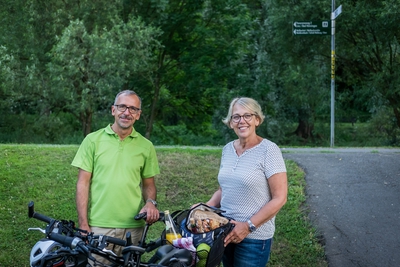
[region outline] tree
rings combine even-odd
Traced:
[[[270,78],[269,83],[275,93],[276,99],[279,103],[279,112],[282,117],[281,121],[287,125],[294,122],[298,124],[295,130],[291,130],[291,133],[306,141],[313,138],[314,124],[317,118],[328,112],[329,101],[330,57],[330,38],[318,36],[294,36],[292,32],[292,25],[294,21],[311,20],[330,20],[330,7],[326,1],[304,1],[298,2],[272,1],[267,9],[267,15],[265,37],[269,41],[266,50],[269,61],[268,73]]]
[[[0,36],[0,95],[0,108],[19,118],[24,126],[23,133],[35,128],[39,131],[28,136],[41,135],[41,121],[52,122],[55,131],[62,123],[60,116],[67,116],[75,131],[80,125],[84,135],[91,131],[93,113],[108,109],[117,91],[128,88],[138,91],[143,100],[143,116],[145,136],[150,138],[154,130],[180,143],[179,135],[170,133],[167,126],[177,126],[197,136],[213,131],[222,133],[218,142],[232,137],[230,131],[220,123],[231,99],[237,96],[251,96],[259,101],[267,115],[267,120],[258,130],[260,134],[281,143],[285,142],[288,133],[307,142],[315,137],[314,124],[319,121],[327,122],[330,111],[330,37],[292,36],[292,22],[300,20],[330,20],[331,5],[329,1],[193,0],[120,1],[60,0],[48,2],[41,0],[2,0]],[[365,121],[378,111],[392,110],[397,126],[400,126],[399,93],[399,18],[397,10],[400,0],[378,1],[354,0],[343,4],[343,12],[336,23],[336,113],[340,115],[352,112],[351,117],[363,116]],[[28,113],[36,117],[33,128],[26,120]],[[10,125],[3,115],[1,125]],[[71,114],[76,118],[72,123]]]
[[[126,5],[131,10],[132,14],[143,17],[147,23],[161,29],[163,33],[159,39],[163,47],[155,52],[158,59],[157,67],[154,71],[155,76],[150,79],[135,76],[134,86],[142,89],[150,114],[144,116],[146,123],[146,137],[150,137],[154,125],[157,121],[159,125],[175,125],[181,123],[185,124],[192,131],[203,131],[207,126],[219,102],[219,95],[228,87],[232,87],[229,83],[235,75],[238,75],[238,69],[242,70],[242,52],[247,45],[246,29],[248,22],[247,11],[244,5],[239,4],[240,1],[206,1],[192,0],[188,1],[177,0],[173,1],[133,1]]]
[[[11,89],[16,111],[23,110],[18,106],[28,104],[34,106],[31,110],[40,110],[42,116],[64,112],[74,114],[81,123],[83,135],[88,134],[91,130],[91,122],[93,113],[105,107],[110,108],[111,100],[119,90],[129,87],[128,81],[133,72],[148,73],[151,62],[151,53],[157,45],[155,39],[158,34],[156,30],[150,27],[145,27],[140,20],[131,16],[127,18],[126,23],[119,18],[122,13],[122,1],[54,1],[50,2],[29,0],[10,3],[8,10],[3,11],[5,26],[1,30],[1,39],[5,45],[8,55],[18,61],[18,68],[13,68],[3,80],[19,77],[18,84],[14,83]],[[29,94],[25,92],[29,87]],[[16,24],[11,23],[15,20]]]
[[[10,98],[13,94],[12,89],[16,85],[17,81],[16,70],[19,69],[19,61],[15,59],[13,55],[9,53],[6,47],[0,45],[0,108],[7,109],[10,105]]]
[[[47,65],[47,71],[50,85],[45,92],[51,102],[50,105],[53,109],[57,109],[72,113],[80,120],[84,136],[91,132],[92,117],[94,112],[102,108],[111,106],[111,101],[117,92],[128,87],[128,80],[136,71],[143,73],[151,69],[152,52],[158,44],[155,40],[158,31],[149,27],[145,27],[139,19],[132,18],[126,23],[116,18],[113,23],[113,27],[109,30],[107,28],[101,29],[95,28],[91,35],[86,29],[83,22],[79,20],[74,21],[67,27],[50,53],[51,60]]]
[[[347,8],[353,11],[344,13],[339,25],[343,25],[338,28],[338,47],[342,52],[338,57],[339,66],[343,71],[344,76],[342,80],[351,90],[360,95],[364,95],[370,111],[379,110],[382,103],[392,109],[398,127],[400,127],[400,34],[400,30],[399,26],[400,20],[398,9],[400,1],[396,0],[390,1],[352,1],[347,4]]]

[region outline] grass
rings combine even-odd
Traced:
[[[33,219],[29,219],[27,215],[27,205],[30,200],[35,201],[35,210],[52,218],[78,221],[75,206],[75,186],[77,174],[77,170],[70,165],[78,146],[17,145],[0,145],[0,234],[2,241],[0,245],[0,266],[29,266],[29,255],[31,247],[44,235],[39,232],[27,232],[28,227],[45,227],[44,223]],[[174,211],[188,208],[191,204],[208,200],[217,187],[216,177],[218,172],[221,149],[162,148],[158,146],[157,153],[162,173],[156,177],[156,181],[158,192],[159,209]],[[274,240],[269,267],[288,266],[328,266],[325,260],[323,247],[319,244],[316,231],[310,224],[307,218],[307,211],[303,205],[306,198],[304,191],[305,183],[303,171],[292,161],[286,161],[289,181],[289,191],[288,202],[277,216],[276,221],[277,228]],[[150,238],[154,238],[162,232],[163,224],[155,224],[150,231]]]

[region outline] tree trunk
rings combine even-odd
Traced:
[[[148,139],[150,139],[151,133],[152,133],[154,120],[155,120],[156,108],[160,93],[160,80],[158,76],[156,79],[156,81],[154,87],[154,94],[151,105],[151,110],[148,123],[147,122],[145,137]]]
[[[400,109],[397,103],[399,102],[397,101],[393,98],[389,98],[389,102],[390,104],[393,109],[394,114],[396,119],[396,123],[399,128],[400,128]]]
[[[396,119],[397,125],[400,129],[400,110],[399,108],[395,108],[395,107],[393,108]]]
[[[84,137],[86,137],[90,132],[91,134],[91,125],[93,112],[90,111],[90,110],[86,110],[83,112],[81,112],[81,121],[82,129]]]
[[[295,132],[294,133],[298,136],[306,140],[307,140],[311,137],[313,140],[313,134],[312,132],[314,127],[313,123],[309,123],[308,120],[300,119],[299,118],[299,123],[297,128]]]

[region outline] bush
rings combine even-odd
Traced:
[[[390,111],[388,107],[383,107],[376,112],[372,117],[369,123],[368,129],[370,133],[370,135],[377,139],[382,146],[400,146],[400,129],[397,125],[396,119],[393,115],[392,111]]]

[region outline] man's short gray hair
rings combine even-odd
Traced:
[[[114,105],[116,105],[117,101],[119,97],[119,96],[124,95],[136,95],[139,99],[140,103],[140,107],[138,108],[141,108],[142,100],[138,94],[132,90],[126,90],[119,92],[116,96],[114,101]]]

